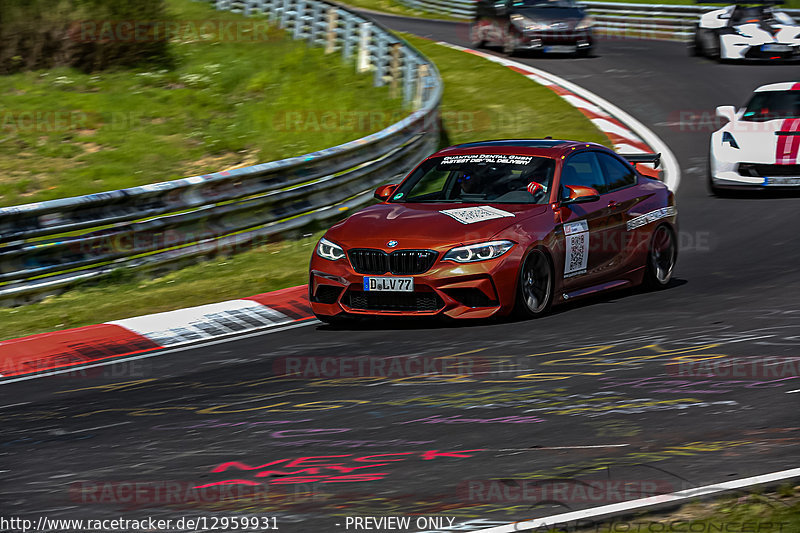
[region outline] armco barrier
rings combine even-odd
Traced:
[[[416,110],[402,120],[375,134],[318,152],[250,167],[120,190],[4,208],[0,208],[0,305],[20,305],[73,284],[111,273],[120,267],[163,270],[194,261],[199,257],[242,250],[279,235],[298,232],[304,227],[343,216],[344,212],[368,203],[373,187],[402,177],[422,158],[436,150],[439,139],[438,110],[443,86],[436,67],[409,45],[381,27],[340,6],[319,0],[216,0],[215,7],[249,15],[265,15],[296,37],[341,54],[345,59],[356,56],[359,70],[374,70],[376,86],[390,83],[403,91],[404,101]]]
[[[694,27],[702,13],[719,8],[718,6],[700,5],[652,5],[648,4],[586,1],[581,3],[595,20],[595,31],[598,35],[647,39],[690,41],[694,33]],[[446,15],[456,18],[468,20],[474,16],[476,0],[398,0],[403,4],[414,9]],[[797,18],[800,14],[800,10],[785,9],[786,13]]]

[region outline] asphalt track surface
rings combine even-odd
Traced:
[[[654,130],[670,146],[681,164],[682,179],[678,197],[681,249],[673,284],[660,292],[628,291],[576,302],[536,321],[456,325],[424,324],[377,325],[340,332],[315,324],[180,351],[74,376],[59,376],[4,385],[0,410],[0,509],[3,516],[99,519],[106,518],[232,516],[276,517],[281,531],[345,531],[346,516],[412,515],[454,518],[456,524],[480,518],[498,524],[796,467],[800,458],[797,368],[715,379],[675,376],[671,364],[695,360],[800,355],[798,196],[757,194],[723,199],[708,196],[704,175],[711,124],[679,123],[692,112],[712,115],[715,105],[742,103],[759,84],[796,79],[797,66],[716,64],[688,56],[680,43],[602,40],[596,58],[518,58],[574,82],[617,104]],[[413,357],[463,364],[461,378],[290,380],[275,374],[280,357]],[[272,495],[251,501],[196,501],[192,495],[170,499],[151,488],[168,481],[188,487],[239,479]],[[464,45],[466,31],[457,24],[380,17],[391,28]],[[605,479],[628,485],[620,496],[619,484],[589,493],[574,488]],[[126,501],[125,481],[152,487]],[[233,460],[243,464],[215,473],[214,468]],[[515,501],[523,485],[529,488],[525,501]],[[567,484],[553,493],[553,478]]]

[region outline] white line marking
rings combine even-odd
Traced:
[[[795,389],[797,390],[787,391],[787,394],[796,393],[800,392],[800,389]]]
[[[800,477],[800,467],[777,472],[711,485],[703,486],[667,494],[660,495],[566,513],[484,529],[476,530],[476,533],[507,533],[554,526],[580,520],[593,520],[603,517],[647,508],[663,504],[687,501],[700,497],[761,484],[770,483]]]
[[[69,432],[70,434],[90,431],[108,428],[133,423],[131,422],[119,422],[121,423],[117,423],[103,426],[98,426],[96,427],[79,430]]]
[[[472,52],[491,61],[507,66],[511,66],[531,72],[589,101],[593,104],[600,107],[607,113],[632,129],[648,145],[656,152],[661,153],[661,163],[664,169],[665,177],[664,181],[668,188],[674,192],[678,190],[680,179],[680,167],[674,155],[664,141],[643,124],[631,115],[615,105],[592,92],[565,79],[529,65],[495,56],[442,41],[438,41],[438,44],[458,50]]]
[[[320,324],[321,322],[315,319],[308,320],[275,328],[252,332],[238,336],[234,333],[211,340],[205,341],[190,345],[184,345],[163,350],[155,350],[152,352],[129,357],[122,357],[108,361],[100,362],[93,364],[66,368],[56,370],[42,374],[38,374],[0,381],[0,386],[12,383],[56,375],[79,370],[92,368],[163,355],[176,352],[197,348],[205,347],[227,342],[293,329],[310,325]]]
[[[4,409],[6,408],[24,405],[31,403],[32,402],[20,402],[22,403],[8,404],[10,405],[0,406],[0,409]]]
[[[499,449],[495,451],[527,451],[550,450],[575,449],[586,449],[601,448],[624,447],[631,445],[626,443],[624,444],[593,445],[564,446],[548,447],[520,448]]]

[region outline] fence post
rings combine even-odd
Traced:
[[[338,9],[335,7],[329,7],[327,14],[327,25],[326,42],[325,53],[329,54],[334,52],[337,38],[338,18]]]
[[[416,73],[414,56],[405,51],[404,73],[403,78],[403,97],[404,105],[408,105],[412,101],[413,95],[415,78],[414,75]]]
[[[355,28],[353,18],[348,13],[345,18],[345,25],[342,37],[342,57],[346,60],[352,56],[353,39],[355,38]]]
[[[357,63],[358,72],[364,72],[370,70],[370,49],[369,51],[371,36],[371,28],[372,24],[368,22],[360,24],[359,42],[358,49],[358,59]]]
[[[417,110],[422,107],[424,99],[424,94],[426,90],[427,80],[429,68],[427,64],[422,64],[418,66],[417,75],[416,94],[414,100],[414,109]]]
[[[397,98],[398,86],[398,82],[401,75],[400,68],[400,63],[401,43],[394,43],[391,45],[390,58],[391,56],[390,65],[390,98]]]
[[[382,32],[375,35],[376,44],[375,59],[376,57],[375,66],[374,86],[379,87],[385,84],[384,75],[385,77],[387,59],[386,38]]]

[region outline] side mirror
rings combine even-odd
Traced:
[[[593,202],[600,199],[600,194],[596,189],[587,186],[569,185],[565,185],[564,188],[568,196],[560,201],[561,205],[567,205]]]
[[[389,184],[378,187],[375,191],[373,197],[383,202],[387,201],[394,191],[398,186],[398,184]]]
[[[734,122],[736,113],[735,107],[731,106],[720,106],[716,108],[716,116],[727,119],[730,122]]]

